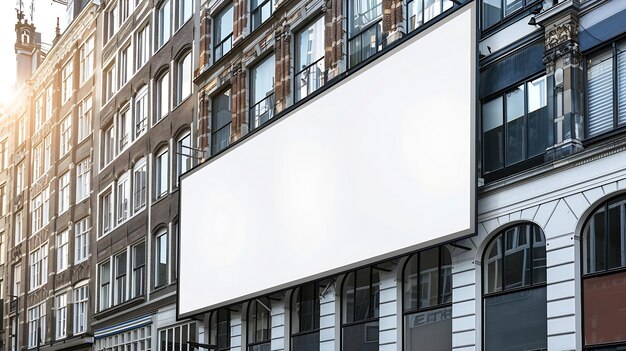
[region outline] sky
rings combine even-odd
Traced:
[[[14,28],[17,19],[15,9],[19,0],[0,0],[0,63],[2,78],[0,81],[0,106],[5,105],[11,100],[15,81],[15,57],[14,46],[16,38]],[[62,31],[66,26],[66,6],[50,0],[33,0],[35,8],[33,19],[37,31],[42,34],[42,43],[51,44],[55,34],[56,18],[59,17]],[[31,0],[23,0],[25,17],[30,21],[30,10]]]

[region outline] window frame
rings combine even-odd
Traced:
[[[154,196],[156,200],[166,197],[170,192],[171,183],[170,168],[170,164],[169,145],[160,147],[155,154],[154,169],[154,185],[155,189]],[[165,160],[161,159],[166,153]]]
[[[480,100],[479,105],[481,118],[478,127],[478,131],[481,137],[480,150],[480,165],[482,175],[489,179],[492,179],[505,174],[511,170],[515,170],[526,165],[533,165],[539,162],[543,162],[543,157],[547,151],[529,157],[529,140],[528,136],[529,126],[528,120],[529,114],[529,93],[528,85],[533,82],[545,77],[546,93],[546,104],[543,108],[547,109],[548,115],[553,118],[555,113],[554,108],[550,111],[551,103],[548,93],[550,82],[549,83],[550,76],[546,75],[544,71],[542,71],[514,83],[499,91]],[[500,147],[503,154],[502,166],[494,170],[486,171],[485,162],[485,149],[484,126],[485,116],[483,112],[483,107],[488,103],[495,101],[501,98],[502,125],[501,125],[503,136]],[[524,129],[524,141],[522,159],[507,165],[507,157],[508,153],[507,142],[507,95],[516,90],[523,85],[524,88],[523,93],[523,116],[519,117],[522,121]],[[550,126],[552,132],[547,143],[548,148],[554,144],[554,125]],[[539,109],[532,111],[533,113]]]
[[[250,0],[249,4],[250,6],[250,32],[253,32],[260,27],[272,17],[274,13],[274,0],[260,0],[256,7],[252,8],[252,2],[255,0]],[[264,19],[262,15],[263,8],[269,4],[269,13],[268,17]],[[255,19],[256,15],[260,17],[260,21],[255,26]]]
[[[193,95],[193,56],[191,50],[188,50],[181,53],[176,60],[176,86],[175,95],[176,99],[173,108],[180,106],[185,101]],[[184,71],[188,69],[188,73]],[[188,68],[186,64],[186,63],[188,63]]]
[[[214,63],[218,61],[232,49],[232,42],[234,30],[234,2],[228,2],[213,18],[213,61]],[[232,11],[233,17],[232,19],[233,27],[229,33],[229,34],[224,37],[224,39],[218,41],[217,34],[218,18],[219,20],[219,24],[221,24],[225,15],[227,15],[229,11]],[[224,51],[224,45],[228,42],[230,42],[228,50]]]
[[[623,45],[626,49],[626,35],[621,35],[610,42],[610,44],[601,46],[592,50],[584,55],[583,65],[584,95],[583,103],[585,116],[584,121],[584,142],[591,143],[598,140],[626,130],[626,122],[619,123],[619,116],[618,83],[619,79],[618,74],[619,73],[618,60],[619,54],[624,55],[624,52],[619,52],[619,44]],[[611,55],[611,59],[612,105],[612,128],[592,136],[589,135],[590,124],[589,97],[589,81],[588,77],[589,71],[589,60],[595,56],[598,56],[610,49]],[[626,80],[626,73],[623,78]]]
[[[484,25],[485,21],[484,16],[484,0],[480,0],[480,11],[479,15],[480,21],[480,30],[484,33],[488,33],[493,31],[497,28],[506,23],[515,19],[529,11],[537,5],[543,2],[540,0],[521,0],[521,7],[505,15],[505,0],[497,0],[500,4],[500,16],[499,20],[495,22],[488,26]]]
[[[74,225],[74,238],[75,242],[74,247],[74,265],[85,261],[89,258],[89,233],[91,229],[90,222],[90,217],[88,216],[80,219]]]
[[[299,39],[301,34],[318,24],[318,21],[321,21],[322,31],[322,46],[325,46],[325,34],[326,30],[324,20],[325,22],[325,16],[317,16],[306,24],[304,26],[294,33],[294,80],[293,85],[294,99],[295,103],[304,99],[323,87],[327,79],[325,65],[325,52],[324,50],[322,56],[316,59],[316,60],[302,68],[298,68],[296,63],[298,60],[298,55],[300,52],[300,41]],[[297,84],[299,76],[304,74],[304,72],[309,72],[310,69],[315,67],[320,63],[322,66],[319,86],[308,92],[308,83],[307,86],[307,94],[302,97],[301,89],[302,87]]]
[[[260,59],[249,69],[250,73],[249,82],[249,108],[248,112],[249,120],[249,127],[250,131],[263,127],[270,120],[276,116],[275,106],[276,72],[275,73],[276,65],[276,59],[273,52],[268,55]],[[254,97],[256,94],[254,87],[255,80],[254,79],[254,71],[270,60],[274,61],[271,66],[273,70],[272,89],[271,87],[272,92],[268,95],[266,91],[265,97],[255,102]],[[263,122],[261,117],[267,113],[268,113],[267,121]],[[267,106],[262,114],[260,109],[263,103]],[[257,114],[259,117],[259,124],[255,126]]]
[[[170,281],[170,252],[169,231],[163,227],[162,229],[158,230],[154,236],[155,240],[154,249],[154,263],[155,261],[153,274],[154,281],[153,286],[153,290],[159,289],[169,285]],[[164,251],[165,253],[165,262],[163,267],[159,266],[164,263],[158,261]],[[161,274],[160,269],[164,269],[164,273],[163,282],[159,277]],[[163,249],[163,244],[166,246]]]

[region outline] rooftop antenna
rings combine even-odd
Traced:
[[[30,19],[31,23],[34,23],[34,19],[35,7],[34,0],[31,0],[30,11]]]
[[[18,22],[24,19],[23,8],[23,1],[21,0],[16,0],[16,8]]]

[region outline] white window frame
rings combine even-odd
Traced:
[[[163,147],[156,153],[154,165],[155,169],[155,198],[159,199],[165,196],[169,193],[170,187],[170,176],[169,147]],[[161,159],[166,153],[165,160]],[[166,167],[164,170],[164,166]]]
[[[90,192],[90,182],[91,164],[91,160],[89,157],[84,159],[77,163],[76,170],[76,201],[77,203],[83,200],[89,196]]]
[[[80,50],[80,85],[84,84],[93,74],[94,60],[94,35],[88,38],[82,46]]]
[[[75,227],[75,248],[74,265],[87,260],[89,255],[89,241],[90,221],[90,217],[85,217],[76,222]]]
[[[84,285],[80,286],[74,288],[73,293],[73,334],[76,335],[87,332],[88,303],[89,293],[88,285],[85,283]]]
[[[57,235],[57,263],[56,272],[59,273],[70,267],[69,266],[69,232],[70,231],[66,230]]]
[[[62,80],[61,93],[62,103],[66,103],[72,95],[73,91],[73,86],[72,82],[73,78],[73,60],[71,59],[62,67]]]
[[[71,204],[70,195],[70,191],[71,181],[70,172],[68,171],[60,176],[59,179],[59,214],[63,213],[69,210]]]
[[[92,132],[92,112],[93,114],[92,105],[93,103],[92,96],[88,96],[80,103],[78,113],[78,142],[80,142],[87,138]]]
[[[55,340],[64,339],[67,335],[67,303],[68,298],[66,293],[55,296],[55,311],[56,331]]]

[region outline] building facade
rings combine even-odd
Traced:
[[[179,236],[179,175],[221,153],[325,91],[327,85],[367,66],[413,33],[423,31],[471,1],[442,0],[284,0],[280,1],[119,0],[115,1],[69,1],[70,24],[47,53],[39,50],[33,25],[19,18],[16,32],[18,70],[24,78],[20,98],[0,121],[0,255],[3,326],[2,347],[12,351],[21,349],[168,350],[215,349],[219,351],[484,350],[623,350],[626,346],[626,160],[624,132],[626,118],[626,2],[599,0],[478,0],[478,173],[477,232],[473,237],[420,250],[400,258],[369,265],[196,316],[192,321],[176,319],[177,260]]]

